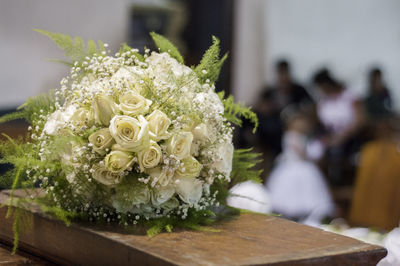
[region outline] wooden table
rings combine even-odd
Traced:
[[[30,254],[19,251],[18,252],[17,254],[13,255],[11,253],[11,247],[8,245],[1,243],[0,244],[0,265],[3,266],[27,265],[35,266],[44,265],[56,265],[42,259],[40,259]]]
[[[386,255],[386,250],[379,246],[370,245],[357,240],[296,223],[276,217],[253,214],[245,214],[236,219],[215,225],[221,231],[216,233],[183,230],[172,233],[163,233],[153,238],[149,238],[145,235],[128,233],[114,227],[92,227],[76,224],[66,227],[63,223],[45,215],[38,210],[34,208],[28,212],[32,216],[33,230],[21,235],[20,249],[24,250],[53,262],[66,265],[76,264],[85,265],[374,265]],[[12,239],[12,220],[4,219],[6,208],[1,208],[0,213],[0,239],[10,243]],[[6,202],[8,198],[7,192],[1,192],[0,197],[0,204]]]

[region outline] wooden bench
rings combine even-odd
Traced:
[[[22,234],[20,240],[20,249],[55,263],[66,265],[76,264],[85,265],[374,265],[386,255],[386,250],[381,247],[361,242],[357,240],[296,223],[276,217],[253,214],[245,214],[233,220],[219,223],[213,226],[221,232],[203,232],[187,230],[181,230],[171,233],[164,233],[152,238],[142,234],[133,234],[115,226],[97,227],[74,224],[68,227],[61,222],[42,213],[36,207],[26,211],[32,218],[33,225],[31,230]],[[2,207],[0,211],[0,240],[7,243],[11,243],[13,238],[12,225],[12,219],[5,219],[6,207]],[[0,195],[0,203],[7,203],[9,198],[9,191],[2,191]]]

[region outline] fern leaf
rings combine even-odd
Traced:
[[[184,62],[184,60],[178,49],[167,39],[164,37],[154,32],[151,32],[150,34],[156,45],[160,50],[160,52],[166,52],[168,53],[179,62],[183,64]]]
[[[4,123],[10,121],[19,119],[23,119],[25,117],[25,113],[22,111],[17,111],[15,112],[6,114],[0,117],[0,123]]]
[[[120,54],[130,51],[132,48],[126,43],[122,43],[119,51]]]
[[[144,62],[145,59],[144,59],[143,55],[137,52],[132,52],[132,48],[128,45],[125,43],[123,43],[120,48],[119,53],[121,54],[126,52],[131,51],[131,54],[134,54],[139,61]]]
[[[220,52],[220,43],[219,39],[214,36],[212,38],[213,42],[209,49],[205,52],[201,61],[199,65],[194,69],[201,83],[205,83],[208,79],[212,84],[218,79],[222,66],[225,60],[226,60],[228,56],[227,52],[221,59],[219,58]]]
[[[172,233],[173,227],[173,225],[172,224],[168,224],[164,227],[165,229],[168,233]]]
[[[164,224],[163,220],[157,220],[159,221],[155,221],[155,222],[146,232],[148,237],[153,237],[161,233],[163,230],[165,226],[165,222]]]
[[[21,218],[21,214],[22,210],[18,208],[15,209],[13,224],[12,223],[12,227],[14,236],[13,245],[12,254],[15,254],[17,250],[20,236],[21,230],[21,224],[20,226]],[[10,206],[9,208],[11,208]]]
[[[89,55],[93,55],[97,53],[97,48],[96,44],[93,40],[89,40],[87,46],[87,52]]]
[[[59,33],[55,33],[38,29],[34,30],[48,37],[53,41],[54,41],[57,46],[65,52],[63,53],[73,61],[71,62],[80,62],[84,60],[86,56],[92,57],[95,54],[99,54],[106,50],[103,42],[98,41],[97,47],[94,41],[90,40],[87,45],[87,49],[85,49],[85,44],[82,38],[78,37],[72,38],[68,35]]]
[[[71,67],[72,65],[72,63],[68,61],[60,59],[52,58],[47,58],[46,61],[57,63],[60,63],[66,65],[66,66]]]
[[[0,177],[0,190],[3,189],[10,189],[12,186],[14,178],[16,173],[14,169],[11,169],[6,172],[1,174]]]
[[[24,104],[17,108],[17,111],[12,113],[7,114],[0,117],[0,123],[8,122],[9,121],[19,119],[24,119],[31,123],[35,120],[40,119],[39,115],[45,115],[51,113],[54,109],[55,101],[54,94],[51,90],[51,92],[43,94],[28,98],[28,100]]]
[[[106,49],[104,43],[100,40],[98,40],[98,53],[100,53],[104,51],[106,51]]]
[[[240,103],[235,103],[234,99],[235,98],[231,95],[226,98],[224,98],[225,94],[222,90],[218,95],[223,103],[224,107],[224,116],[227,120],[228,121],[236,125],[241,126],[242,126],[242,118],[244,118],[248,120],[254,125],[253,129],[253,133],[255,133],[259,125],[259,123],[257,115],[251,109],[251,107],[247,107],[244,105]]]
[[[236,149],[234,152],[232,167],[231,177],[232,183],[231,181],[232,186],[239,183],[247,181],[253,181],[258,183],[262,182],[260,177],[263,171],[264,170],[257,170],[253,168],[259,163],[262,162],[261,155],[263,154],[257,153],[253,153],[251,148],[249,149]]]

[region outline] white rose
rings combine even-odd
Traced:
[[[224,174],[227,177],[229,177],[232,170],[232,163],[234,148],[232,143],[230,142],[226,142],[221,144],[217,147],[216,152],[220,157],[220,158],[213,163],[211,167],[217,171]]]
[[[208,140],[209,140],[209,131],[207,125],[203,123],[202,123],[198,125],[192,130],[193,138],[194,136],[194,141],[198,140],[199,141],[204,142]]]
[[[180,178],[182,179],[177,179],[176,190],[177,193],[182,200],[183,201],[190,204],[196,204],[200,199],[202,195],[203,187],[202,189],[203,182],[198,179],[194,178]]]
[[[124,113],[122,114],[133,116],[142,114],[146,114],[149,110],[149,108],[152,103],[152,101],[145,98],[139,94],[133,91],[128,91],[130,92],[124,93],[119,99],[120,103],[119,105],[119,109]]]
[[[181,163],[183,163],[183,166],[179,168],[175,171],[175,176],[176,178],[180,178],[184,177],[187,178],[191,178],[198,177],[200,172],[202,168],[202,166],[195,158],[190,156],[182,160]]]
[[[160,205],[168,201],[175,193],[175,188],[172,186],[164,186],[166,187],[161,187],[154,189],[152,193],[151,198],[153,205],[159,206]]]
[[[58,110],[52,113],[48,118],[46,123],[44,127],[44,132],[49,135],[58,135],[59,131],[65,127],[67,123],[75,112],[76,110],[76,106],[72,105],[71,105],[64,111]]]
[[[147,186],[139,186],[138,188],[134,189],[135,192],[133,198],[131,199],[132,204],[137,205],[142,204],[146,204],[150,201],[151,195],[150,191]]]
[[[110,133],[109,129],[107,128],[103,128],[91,134],[88,139],[91,144],[93,144],[93,150],[101,155],[105,155],[106,153],[106,149],[110,149],[111,147],[115,142],[113,138]]]
[[[94,179],[100,183],[105,185],[108,186],[113,186],[118,184],[122,182],[123,176],[121,173],[117,173],[108,171],[105,167],[98,166],[94,168],[96,169],[92,175],[93,179]]]
[[[190,155],[190,153],[191,145],[193,140],[193,136],[191,132],[179,132],[179,133],[172,136],[168,141],[167,148],[167,152],[170,154],[175,156],[178,160],[182,160],[183,159]]]
[[[70,118],[69,121],[75,128],[79,130],[83,128],[84,127],[91,127],[93,124],[93,118],[92,113],[84,108],[78,108]]]
[[[164,170],[160,167],[156,167],[147,171],[152,180],[152,184],[158,184],[161,186],[168,186],[172,181],[173,176],[173,172],[168,171]]]
[[[141,183],[136,180],[129,179],[129,177],[124,180],[125,181],[121,185],[115,186],[116,193],[112,196],[111,200],[112,202],[112,206],[119,212],[127,213],[129,211],[135,211],[137,205],[146,204],[150,202],[151,194],[149,189],[146,184]],[[140,211],[140,209],[137,210]]]
[[[128,151],[137,152],[149,146],[150,144],[148,125],[148,123],[144,117],[140,115],[138,119],[123,115],[118,115],[113,118],[110,123],[109,129],[111,134],[115,140],[117,144],[113,146],[113,149],[116,149]]]
[[[171,125],[171,121],[167,116],[166,114],[158,110],[154,110],[147,118],[149,125],[150,135],[152,139],[158,141],[162,139],[166,139],[170,136],[168,132],[167,131],[170,125]]]
[[[157,166],[161,160],[162,154],[160,146],[155,142],[154,141],[150,141],[150,146],[138,152],[138,161],[141,172],[142,172],[146,169],[153,168]]]
[[[53,153],[50,153],[52,161],[53,160],[60,160],[62,169],[65,174],[66,178],[69,183],[73,183],[75,181],[76,177],[75,169],[79,169],[80,168],[80,164],[72,159],[75,157],[81,157],[83,154],[83,152],[80,145],[75,142],[70,142],[62,147],[61,149],[60,147],[60,154],[57,155]],[[46,159],[50,159],[48,156]]]
[[[170,211],[178,207],[179,206],[179,202],[177,198],[175,197],[171,197],[169,200],[160,205],[161,208],[167,211]]]
[[[127,152],[121,151],[112,151],[112,152],[108,154],[105,158],[105,165],[107,169],[111,172],[115,173],[119,173],[127,169],[132,166],[133,162],[133,155]]]
[[[110,124],[110,120],[118,113],[118,107],[112,98],[104,94],[97,94],[94,98],[92,105],[95,121],[96,123],[107,126]]]

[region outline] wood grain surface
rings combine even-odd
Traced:
[[[49,262],[31,255],[24,252],[18,251],[17,254],[12,255],[11,252],[11,246],[1,243],[0,244],[0,265],[3,266],[27,265],[34,266],[41,266],[45,265],[47,266],[56,265],[54,264]]]
[[[244,214],[236,219],[220,223],[213,226],[221,232],[204,232],[183,230],[172,233],[163,233],[151,239],[145,235],[125,231],[115,226],[96,227],[79,224],[73,224],[67,228],[62,222],[52,219],[34,208],[28,212],[32,216],[33,228],[21,236],[21,248],[39,256],[60,264],[69,265],[73,264],[88,265],[374,265],[386,255],[386,250],[379,246],[373,246],[357,240],[296,223],[276,217],[253,214]],[[5,219],[6,208],[0,208],[0,239],[10,242],[12,239],[12,219]],[[0,194],[0,202],[6,202],[8,198],[7,192]]]

